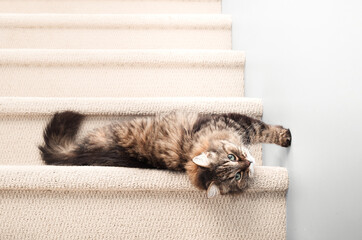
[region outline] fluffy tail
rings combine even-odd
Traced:
[[[44,139],[44,143],[41,147],[40,145],[39,148],[42,158],[46,164],[55,165],[73,165],[68,161],[74,157],[74,151],[77,147],[75,142],[77,133],[82,122],[85,116],[81,114],[75,112],[69,111],[65,111],[67,112],[56,113],[48,124],[44,131],[43,135]]]
[[[76,135],[85,116],[76,112],[66,111],[67,112],[56,113],[48,124],[44,131],[44,144],[39,147],[43,161],[47,164],[52,165],[83,165],[106,166],[134,167],[137,168],[155,168],[147,163],[145,159],[133,157],[129,156],[126,150],[117,144],[116,143],[106,149],[89,147],[86,142],[76,142]]]

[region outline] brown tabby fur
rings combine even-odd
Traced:
[[[200,114],[178,112],[152,117],[137,118],[130,121],[117,122],[94,130],[83,139],[77,140],[76,136],[84,116],[75,112],[68,111],[55,114],[44,131],[44,145],[39,146],[42,157],[46,164],[61,165],[85,165],[116,166],[146,168],[157,168],[181,171],[186,171],[192,183],[199,188],[210,191],[210,197],[214,196],[214,192],[223,194],[242,191],[247,185],[247,181],[252,171],[253,159],[247,149],[249,145],[257,143],[273,143],[287,148],[291,143],[291,135],[289,130],[279,126],[268,125],[259,120],[240,114],[198,115]],[[229,159],[228,154],[232,154],[237,158],[233,161]],[[201,162],[194,158],[202,155],[205,156]],[[240,179],[234,177],[240,172]],[[212,186],[214,191],[209,190]]]

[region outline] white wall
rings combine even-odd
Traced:
[[[287,228],[289,240],[362,239],[362,77],[362,0],[305,0],[301,1],[287,0],[223,0],[223,13],[233,14],[233,47],[237,50],[245,50],[247,59],[246,70],[246,96],[264,98],[264,121],[283,125],[291,129],[293,136],[292,147],[288,150],[269,145],[264,148],[264,165],[278,165],[287,167],[289,171],[290,183],[287,201]]]

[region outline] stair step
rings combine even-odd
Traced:
[[[242,194],[220,196],[214,199],[207,199],[204,191],[198,190],[191,186],[185,174],[166,171],[107,167],[70,167],[48,166],[1,166],[0,171],[0,226],[3,238],[34,239],[59,239],[59,235],[65,239],[118,239],[225,239],[278,240],[285,239],[286,231],[286,193],[288,186],[288,175],[286,169],[277,167],[256,167],[254,180],[250,184],[250,188]]]
[[[97,49],[209,49],[231,49],[231,20],[230,16],[218,14],[214,15],[203,14],[197,15],[132,15],[110,14],[0,14],[0,48],[36,48]]]
[[[150,115],[163,112],[180,111],[207,113],[229,113],[231,112],[245,114],[257,118],[261,118],[262,114],[262,104],[259,99],[241,98],[130,98],[34,98],[2,97],[0,100],[0,130],[1,134],[0,143],[0,165],[39,165],[43,164],[41,160],[37,146],[43,143],[42,134],[43,130],[46,124],[50,119],[53,113],[57,111],[72,110],[84,113],[88,116],[85,121],[84,125],[80,132],[80,136],[92,129],[109,123],[113,121],[132,118],[139,116]],[[261,165],[261,144],[251,147],[251,152],[255,158],[257,165]]]
[[[1,49],[0,54],[0,96],[40,97],[168,97],[204,96],[209,97],[244,97],[244,86],[243,77],[245,57],[244,52],[219,50],[87,50],[19,50]]]
[[[58,0],[0,0],[0,13],[93,13],[130,14],[183,14],[187,13],[200,14],[202,13],[213,14],[221,13],[221,0],[152,0],[72,0],[70,1]]]
[[[20,186],[22,190],[33,190],[74,191],[148,191],[162,192],[173,191],[196,192],[200,191],[191,184],[187,176],[184,172],[177,172],[165,170],[131,168],[119,167],[78,166],[1,166],[0,171],[0,190],[18,190]],[[247,192],[284,191],[288,188],[288,181],[284,181],[287,176],[286,168],[257,166],[255,169],[255,176],[250,183]],[[158,180],[163,179],[163,181]]]

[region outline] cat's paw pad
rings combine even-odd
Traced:
[[[280,133],[280,145],[283,147],[288,147],[290,146],[292,141],[292,137],[291,133],[289,129],[283,129]]]

